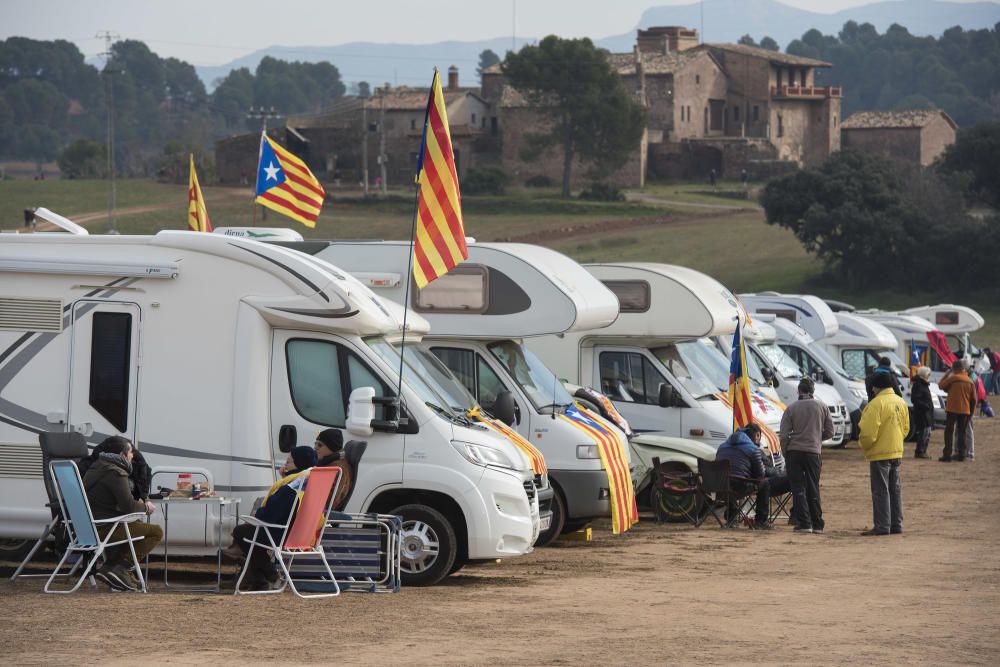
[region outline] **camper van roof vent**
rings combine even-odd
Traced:
[[[7,297],[0,296],[0,330],[15,331],[50,332],[58,333],[62,331],[63,320],[62,315],[63,305],[61,299]]]

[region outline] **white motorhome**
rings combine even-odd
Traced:
[[[469,260],[420,290],[410,289],[410,307],[428,320],[432,331],[423,338],[422,347],[436,355],[463,384],[486,412],[505,420],[544,454],[552,490],[552,522],[538,542],[544,545],[564,531],[573,531],[610,512],[608,479],[595,445],[580,430],[558,417],[574,402],[555,375],[521,344],[524,339],[537,335],[585,330],[606,326],[618,316],[617,298],[577,263],[557,252],[539,246],[504,243],[468,243]],[[406,273],[411,245],[403,242],[333,242],[315,254],[351,272],[381,295],[399,304],[406,300]],[[629,453],[626,436],[608,423],[604,425],[614,432],[626,457]]]
[[[798,399],[798,384],[803,374],[796,363],[777,343],[777,333],[772,323],[776,316],[767,314],[756,314],[750,323],[741,328],[741,334],[744,338],[747,355],[747,365],[751,381],[758,385],[762,393],[775,392],[781,403],[788,404]],[[849,437],[851,429],[849,411],[846,404],[834,387],[822,383],[815,386],[815,396],[828,406],[834,426],[834,436],[823,442],[824,446],[835,447],[843,445]],[[716,341],[719,348],[727,357],[732,354],[732,336],[717,336]]]
[[[78,431],[94,446],[110,434],[132,438],[154,469],[201,469],[219,494],[241,496],[245,511],[274,481],[277,464],[291,445],[312,443],[315,432],[333,426],[370,441],[347,511],[376,511],[403,515],[403,577],[409,584],[433,584],[468,560],[516,556],[528,552],[538,531],[537,502],[529,460],[507,440],[461,419],[421,386],[404,381],[398,398],[398,372],[377,349],[390,346],[401,333],[400,322],[373,292],[345,272],[301,253],[225,235],[168,231],[151,236],[0,235],[0,538],[36,537],[49,516],[42,484],[37,436],[40,431]],[[215,551],[213,531],[204,531],[204,518],[179,515],[170,525],[171,552],[204,553]]]
[[[791,295],[772,293],[743,294],[738,297],[748,311],[757,315],[774,315],[775,319],[769,323],[775,328],[778,344],[799,366],[800,372],[835,388],[847,406],[852,424],[851,439],[858,437],[858,425],[862,411],[867,402],[867,394],[864,384],[850,378],[837,362],[816,341],[816,336],[826,338],[836,333],[838,326],[834,313],[826,303],[813,295]]]
[[[971,363],[972,358],[978,358],[981,354],[981,350],[970,340],[970,334],[982,329],[985,325],[985,320],[979,313],[970,307],[952,304],[939,304],[931,306],[925,306],[910,308],[902,312],[909,315],[915,315],[929,321],[940,331],[944,334],[953,353],[964,358]]]
[[[676,449],[685,455],[676,461],[697,470],[697,458],[714,459],[714,451],[733,432],[733,414],[723,391],[704,369],[710,350],[698,339],[734,332],[739,305],[729,291],[709,276],[687,268],[657,263],[603,263],[584,266],[619,297],[619,316],[611,326],[591,331],[577,331],[529,339],[526,345],[569,383],[599,387],[640,436],[632,439],[632,447],[644,470],[650,470],[652,456],[661,457],[665,450]],[[754,401],[755,417],[777,434],[782,410],[763,401]],[[776,442],[767,449],[779,468],[784,464]],[[639,488],[647,486],[650,477],[644,476]]]
[[[950,366],[941,355],[949,355],[950,351],[943,333],[927,320],[917,315],[873,309],[855,311],[855,315],[878,322],[891,332],[895,340],[895,353],[902,359],[907,361],[911,360],[915,348],[922,365],[928,366],[931,370],[931,379],[936,382],[941,379]]]

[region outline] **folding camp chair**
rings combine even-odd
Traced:
[[[699,527],[703,522],[705,517],[701,495],[699,494],[698,475],[688,470],[678,470],[670,461],[662,465],[658,457],[653,457],[652,492],[651,496],[657,522],[687,520],[693,527]]]
[[[783,516],[790,519],[791,513],[789,505],[792,499],[791,491],[777,496],[770,497],[770,512],[767,520],[772,523]]]
[[[731,528],[742,522],[749,523],[748,512],[756,492],[756,480],[730,475],[730,462],[726,459],[712,461],[698,460],[700,479],[699,492],[709,511],[722,528]],[[720,504],[724,511],[724,516],[720,518],[718,511]]]
[[[134,567],[142,592],[146,592],[146,583],[133,545],[143,536],[132,537],[127,523],[145,518],[145,512],[137,512],[105,519],[94,519],[75,460],[58,460],[49,465],[70,540],[65,552],[50,576],[44,588],[46,593],[71,593],[76,591],[95,565],[104,555],[108,547],[128,544]],[[49,590],[53,582],[58,577],[70,576],[79,564],[74,564],[68,575],[60,572],[71,554],[79,554],[85,565],[76,582],[71,588],[62,590]],[[125,538],[111,542],[114,533],[119,525],[124,527]],[[110,526],[103,538],[99,535],[98,526]]]
[[[30,577],[47,577],[47,574],[22,574],[23,570],[51,536],[55,537],[57,547],[60,552],[67,542],[62,512],[49,466],[53,460],[78,460],[88,455],[89,451],[84,436],[76,432],[41,432],[39,436],[39,443],[42,455],[42,477],[48,500],[46,504],[51,513],[51,518],[45,527],[41,535],[10,578],[13,583],[19,576]]]
[[[339,467],[325,468],[311,468],[306,479],[305,491],[300,501],[292,507],[285,524],[266,523],[253,516],[244,516],[240,519],[256,527],[253,536],[246,540],[250,546],[244,566],[236,583],[234,594],[257,594],[280,593],[289,585],[295,594],[303,598],[329,597],[339,595],[340,590],[320,543],[331,509],[337,486],[341,480]],[[240,586],[251,564],[251,556],[254,548],[267,549],[271,551],[284,576],[282,585],[277,589],[258,591],[241,591]],[[290,571],[296,558],[307,555],[317,556],[323,567],[319,579],[293,578]],[[296,581],[311,585],[317,583],[333,584],[319,593],[305,594],[298,589]],[[270,529],[280,530],[280,539],[276,541]]]

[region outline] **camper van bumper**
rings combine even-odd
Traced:
[[[550,470],[550,478],[555,480],[561,489],[566,501],[568,517],[574,519],[586,519],[610,515],[610,493],[607,473],[603,470],[582,471],[578,470]]]
[[[526,484],[515,475],[491,468],[487,468],[484,475],[471,494],[480,498],[467,498],[468,505],[482,507],[484,514],[480,516],[486,525],[477,525],[476,516],[466,516],[469,523],[469,559],[491,559],[521,555],[529,552],[539,531],[537,496],[530,498],[526,491]]]

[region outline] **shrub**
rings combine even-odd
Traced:
[[[503,195],[508,178],[498,167],[475,167],[466,170],[460,183],[460,188],[463,195],[478,195],[482,194],[497,195]]]
[[[545,175],[535,175],[525,181],[525,186],[531,188],[539,188],[552,187],[553,184],[552,179]]]
[[[616,186],[605,183],[593,183],[590,187],[586,188],[580,192],[579,197],[585,200],[611,202],[618,202],[625,201],[624,193]]]

